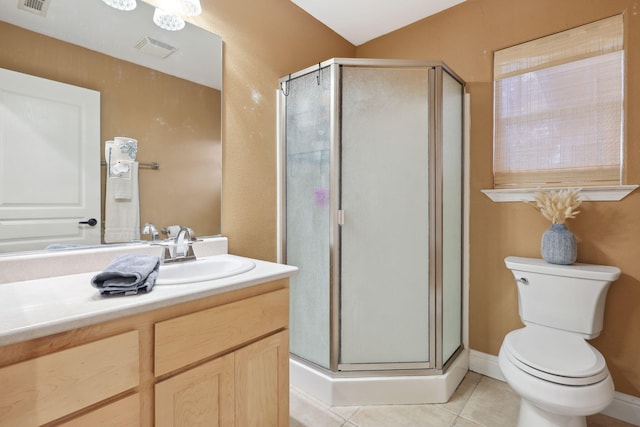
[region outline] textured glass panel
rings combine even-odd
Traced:
[[[330,296],[329,235],[330,117],[330,87],[329,70],[325,69],[319,86],[314,72],[291,81],[289,85],[289,95],[286,100],[286,156],[287,202],[286,209],[287,263],[299,267],[299,273],[291,278],[290,321],[290,349],[292,353],[324,367],[329,367],[329,311]]]
[[[447,361],[461,344],[462,334],[462,216],[463,209],[462,202],[462,140],[463,94],[461,84],[447,74],[443,72],[442,154],[443,184],[442,204],[443,216],[443,228],[442,232],[443,240],[443,272],[442,276],[443,288],[443,362]]]
[[[429,357],[429,261],[428,124],[428,69],[397,69],[344,67],[342,91],[342,205],[346,221],[342,229],[341,259],[342,263],[341,296],[341,363],[427,362]]]

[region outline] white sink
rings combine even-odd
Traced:
[[[255,263],[251,260],[230,255],[217,255],[198,259],[194,261],[187,261],[160,265],[159,274],[155,284],[160,285],[165,285],[191,283],[218,279],[237,275],[249,271],[255,267]]]

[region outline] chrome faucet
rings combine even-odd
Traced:
[[[193,260],[197,260],[191,244],[197,240],[196,235],[192,229],[188,227],[181,227],[173,242],[173,249],[172,253],[166,245],[163,262],[166,263],[179,262]]]
[[[150,239],[151,241],[155,241],[159,240],[159,233],[155,226],[151,223],[145,223],[142,232],[144,235],[148,234],[150,235]]]
[[[175,239],[175,247],[174,256],[175,258],[192,256],[195,257],[192,246],[192,242],[196,241],[196,236],[192,229],[188,227],[181,227]]]

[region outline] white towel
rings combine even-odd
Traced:
[[[111,176],[108,178],[112,185],[113,189],[113,195],[116,200],[131,200],[133,193],[133,187],[134,181],[132,178],[132,163],[135,162],[124,160],[126,161],[118,161],[113,163],[110,168]]]
[[[117,198],[116,193],[119,184],[114,180],[121,178],[107,175],[106,184],[105,207],[105,222],[104,243],[128,242],[140,239],[139,191],[138,184],[138,162],[131,162],[130,181],[131,196],[129,199]]]

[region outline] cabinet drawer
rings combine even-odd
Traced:
[[[157,323],[155,327],[155,375],[159,376],[198,361],[236,347],[242,344],[287,326],[289,314],[288,289],[275,291]]]
[[[79,410],[90,405],[139,385],[139,342],[137,330],[122,334],[15,364],[0,369],[0,426],[38,426]]]
[[[64,423],[58,425],[58,427],[140,427],[140,398],[138,393],[134,395],[121,399],[103,407],[92,411]]]

